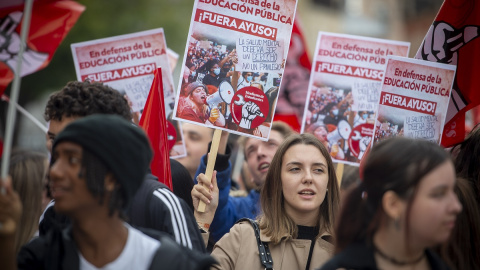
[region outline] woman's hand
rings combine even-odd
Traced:
[[[197,177],[197,184],[193,188],[191,193],[194,209],[194,214],[196,219],[199,224],[208,224],[207,229],[213,220],[217,206],[218,206],[219,193],[216,176],[217,171],[213,171],[211,182],[207,180],[206,176],[203,174],[199,174]],[[200,201],[204,202],[206,205],[204,213],[197,210]],[[205,184],[210,182],[209,186],[205,186]]]

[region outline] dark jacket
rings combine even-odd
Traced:
[[[71,226],[59,231],[57,228],[49,230],[46,235],[39,237],[22,247],[17,257],[18,270],[30,269],[41,270],[79,270],[79,265],[80,261],[77,248],[71,234]],[[172,240],[170,236],[164,233],[153,230],[141,229],[142,232],[155,239],[159,240],[161,244],[153,258],[149,269],[167,270],[186,269],[209,269],[211,265],[216,261],[210,256],[187,248],[179,245]]]
[[[148,174],[133,199],[127,212],[129,218],[128,223],[134,227],[148,228],[168,233],[180,244],[189,248],[202,252],[206,252],[202,237],[194,216],[187,204],[181,199],[176,196],[163,184],[157,181],[155,176]],[[53,205],[46,209],[40,222],[39,229],[40,235],[46,235],[50,229],[55,228],[59,229],[64,228],[71,223],[65,216],[55,213]]]
[[[320,268],[318,270],[334,270],[338,269],[353,270],[378,270],[374,256],[374,251],[372,246],[365,243],[354,243],[335,256]],[[441,270],[449,270],[450,268],[433,252],[427,249],[425,254],[430,265],[430,269]]]
[[[133,199],[127,212],[129,218],[128,223],[135,227],[152,229],[168,233],[174,238],[176,242],[191,249],[203,252],[207,252],[201,234],[194,216],[191,210],[185,201],[177,197],[169,190],[167,186],[156,180],[152,174],[144,181]]]

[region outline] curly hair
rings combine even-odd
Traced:
[[[61,121],[63,117],[82,117],[94,114],[116,114],[130,121],[132,117],[131,109],[126,99],[116,90],[102,83],[96,82],[91,82],[87,80],[83,82],[75,81],[68,82],[66,86],[61,90],[55,93],[50,96],[45,109],[44,115],[45,121],[56,120]]]

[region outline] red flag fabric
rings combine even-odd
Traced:
[[[52,58],[55,51],[85,9],[85,7],[73,1],[39,0],[33,3],[29,34],[27,38],[27,45],[24,52],[21,74],[22,77],[35,72],[47,66]],[[13,80],[20,47],[20,36],[23,14],[24,4],[4,7],[0,8],[0,95],[3,94],[9,83]]]
[[[290,45],[284,72],[281,84],[281,87],[276,107],[274,119],[276,121],[282,121],[290,125],[294,130],[299,131],[307,95],[311,68],[311,61],[308,55],[306,44],[298,14],[297,14],[294,21],[290,43]]]
[[[301,127],[301,126],[296,115],[294,114],[275,114],[274,117],[274,121],[279,121],[283,122],[287,124],[295,131],[299,133],[300,133]]]
[[[152,174],[158,177],[160,182],[164,183],[166,185],[172,190],[172,184],[169,151],[169,144],[167,140],[167,122],[165,114],[165,109],[161,68],[158,68],[154,73],[154,78],[141,118],[139,124],[145,131],[149,137],[154,154],[151,164],[151,168]]]
[[[465,134],[465,113],[476,106],[480,104],[480,91],[478,91],[480,84],[480,47],[480,2],[476,0],[445,0],[438,13],[415,57],[416,58],[430,61],[457,65],[456,77],[454,83],[450,102],[448,107],[446,120],[442,138],[442,146],[449,147],[464,140]]]

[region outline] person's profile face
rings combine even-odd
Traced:
[[[326,130],[324,126],[320,126],[316,129],[315,129],[313,133],[315,137],[321,141],[321,142],[325,142],[329,141],[327,139],[328,131]]]
[[[48,130],[46,136],[46,147],[50,154],[51,153],[54,139],[66,126],[75,120],[79,118],[77,117],[70,117],[62,116],[62,120],[55,120],[53,119],[49,121],[48,126]]]
[[[191,97],[192,101],[196,103],[197,104],[204,104],[205,102],[206,97],[206,93],[204,88],[200,86],[200,87],[195,88],[192,92]]]
[[[53,163],[50,168],[49,172],[50,184],[50,189],[52,197],[55,201],[55,211],[71,216],[78,211],[85,211],[85,209],[91,209],[99,206],[98,199],[94,197],[90,191],[88,190],[85,178],[80,176],[83,169],[82,161],[83,155],[83,150],[81,146],[75,143],[67,141],[61,141],[53,150],[52,157]]]
[[[244,152],[246,161],[248,166],[253,180],[257,186],[263,185],[264,181],[272,160],[280,144],[283,142],[284,138],[280,132],[273,130],[271,130],[269,138],[267,142],[252,138],[247,139]]]
[[[409,241],[420,241],[419,245],[430,247],[445,242],[449,237],[456,221],[456,216],[462,211],[462,206],[455,192],[456,176],[454,167],[451,161],[446,161],[438,166],[420,180],[416,193],[411,206],[409,221],[409,233],[410,237]]]

